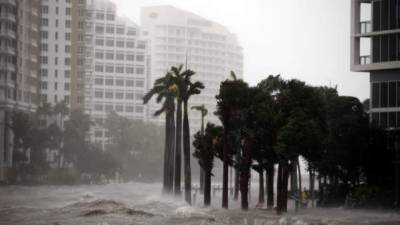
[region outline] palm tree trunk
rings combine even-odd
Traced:
[[[183,141],[184,149],[183,147],[184,165],[184,174],[185,194],[185,199],[188,204],[191,205],[191,174],[190,155],[191,157],[190,150],[190,131],[188,115],[188,102],[184,100],[184,109],[183,130]]]
[[[241,197],[241,208],[244,210],[248,210],[249,200],[248,202],[249,195],[248,197],[249,189],[250,167],[251,165],[251,145],[249,140],[245,140],[244,155],[244,162],[243,171],[241,171],[240,183]]]
[[[311,206],[314,207],[314,191],[315,179],[315,175],[312,168],[309,168],[309,180],[310,194],[311,202]]]
[[[169,154],[170,150],[169,148],[171,147],[170,144],[170,121],[171,123],[170,113],[168,112],[166,113],[165,128],[165,136],[164,155],[164,161],[163,180],[163,193],[167,194],[168,192],[169,194],[168,185],[168,181],[169,173],[168,175],[169,170],[168,169],[168,165],[170,158]]]
[[[262,168],[261,168],[259,172],[259,202],[257,202],[261,205],[263,205],[265,200],[264,193],[264,172]]]
[[[224,137],[223,156],[223,179],[222,198],[222,208],[228,208],[228,136],[227,125],[224,130]]]
[[[266,170],[267,176],[266,183],[267,181],[267,206],[272,208],[274,205],[274,168],[274,164],[271,163],[267,166]]]
[[[298,178],[299,190],[298,188],[299,192],[299,198],[302,199],[302,178],[300,165],[298,156],[296,162],[297,164]]]
[[[297,170],[297,159],[292,159],[294,160],[291,160],[290,172],[291,190],[291,194],[296,196],[298,193],[299,192],[298,187]],[[295,200],[295,210],[297,213],[299,206],[299,201],[297,200]],[[298,197],[298,199],[300,199],[301,195],[300,195],[296,197]]]
[[[282,192],[282,212],[287,212],[287,208],[288,194],[288,182],[289,172],[288,163],[286,160],[283,164],[282,177],[282,185],[283,183]]]
[[[200,173],[199,177],[200,185],[200,194],[204,194],[204,190],[205,174],[204,170],[201,166],[199,167]],[[201,124],[201,134],[204,135],[204,116],[202,111]]]
[[[211,171],[209,168],[206,172],[205,170],[204,188],[204,204],[205,206],[209,206],[211,203]]]
[[[234,187],[234,201],[237,201],[238,199],[239,194],[240,180],[240,173],[238,169],[236,167],[235,170],[235,178],[234,182],[235,180]]]
[[[169,131],[170,135],[169,140],[169,146],[170,144],[169,150],[168,173],[169,174],[168,181],[168,190],[169,188],[171,194],[173,193],[174,177],[174,160],[175,140],[175,106],[176,105],[172,104],[171,111],[171,117],[169,127]]]
[[[182,101],[178,99],[177,106],[176,128],[176,132],[175,153],[175,160],[174,187],[174,191],[176,196],[180,196],[181,194],[181,157],[182,151],[181,153],[182,141],[181,139],[182,135]]]

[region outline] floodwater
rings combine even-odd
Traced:
[[[234,203],[230,198],[230,210],[220,209],[220,198],[217,193],[214,199],[212,208],[201,208],[202,196],[198,195],[196,199],[196,206],[190,207],[181,200],[161,196],[161,184],[127,183],[122,184],[95,185],[89,186],[37,186],[33,187],[19,186],[8,186],[0,187],[0,225],[7,225],[198,225],[229,225],[349,225],[400,225],[400,214],[386,211],[370,211],[348,210],[339,208],[331,209],[313,209],[303,210],[298,213],[290,212],[282,217],[278,216],[271,210],[254,209],[256,193],[252,193],[252,209],[245,213],[238,208],[238,203]]]

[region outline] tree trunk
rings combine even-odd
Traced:
[[[205,177],[205,173],[204,169],[200,166],[199,168],[200,172],[199,177],[200,190],[200,194],[204,194],[204,187]],[[204,135],[204,117],[203,112],[200,113],[202,114],[201,121],[201,134]]]
[[[288,194],[288,181],[289,173],[288,162],[286,161],[282,164],[284,164],[282,174],[282,185],[283,183],[282,192],[282,212],[287,212],[287,208]]]
[[[227,125],[224,130],[224,137],[223,156],[223,181],[222,200],[222,208],[228,208],[228,129]]]
[[[283,209],[282,203],[283,193],[283,185],[282,180],[283,182],[282,170],[283,170],[282,166],[282,162],[279,162],[278,166],[277,183],[277,204],[276,211],[277,209],[277,214],[281,214]]]
[[[185,194],[185,198],[186,202],[190,205],[192,204],[191,199],[191,174],[190,155],[191,157],[190,148],[190,130],[189,126],[188,109],[188,102],[184,100],[184,109],[183,130],[183,141],[184,149],[183,147],[184,165],[184,174]]]
[[[168,168],[168,164],[170,160],[170,154],[169,156],[170,150],[170,126],[171,119],[169,114],[167,111],[166,115],[165,126],[165,136],[164,155],[164,161],[163,180],[163,192],[164,194],[168,194],[170,191],[168,188],[168,180],[169,176],[168,172],[169,172]]]
[[[238,199],[239,194],[240,182],[240,174],[239,170],[235,168],[235,178],[234,182],[235,180],[234,187],[234,201],[237,201]]]
[[[264,176],[263,169],[260,169],[259,174],[259,200],[258,198],[259,202],[257,202],[261,205],[265,204],[264,203],[265,198],[264,197]]]
[[[182,143],[182,139],[181,141],[182,133],[182,101],[178,99],[177,105],[176,128],[176,129],[175,156],[174,181],[174,192],[176,196],[180,196],[181,194],[181,159],[182,149],[181,151]]]
[[[169,149],[169,153],[168,172],[169,175],[168,180],[168,189],[170,194],[174,193],[173,192],[174,176],[174,160],[175,140],[175,105],[172,106],[172,107],[170,123],[169,130],[170,135],[169,140],[169,145],[170,145]]]
[[[245,142],[244,152],[243,157],[244,155],[243,167],[243,171],[241,171],[240,183],[241,197],[241,206],[242,210],[248,210],[249,200],[248,201],[249,195],[248,197],[249,189],[249,179],[250,175],[251,157],[251,144],[247,139]]]
[[[295,196],[295,210],[297,213],[299,206],[299,201],[301,197],[301,195],[297,196],[296,195],[298,195],[299,192],[298,187],[297,170],[297,159],[292,159],[294,160],[291,160],[290,172],[291,188],[291,194]],[[297,201],[296,198],[296,196],[297,197]]]
[[[274,204],[274,169],[274,165],[275,164],[269,163],[266,169],[267,179],[266,178],[267,186],[267,204],[268,208],[273,208]]]
[[[312,168],[310,168],[309,171],[309,180],[310,194],[311,202],[311,206],[314,207],[314,190],[315,180],[315,176]]]
[[[207,170],[205,173],[204,186],[204,206],[209,206],[211,203],[211,170]]]

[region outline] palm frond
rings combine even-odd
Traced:
[[[234,71],[230,71],[230,75],[233,80],[236,81],[237,79],[237,77]]]

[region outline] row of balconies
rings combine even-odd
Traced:
[[[16,21],[16,16],[14,14],[10,13],[0,13],[0,20],[5,20],[10,21],[15,23]]]
[[[14,6],[16,6],[16,0],[0,0],[0,4],[8,4]]]
[[[0,54],[6,53],[5,54],[15,55],[16,53],[15,48],[10,46],[0,45]]]
[[[4,70],[14,72],[16,71],[16,66],[14,64],[7,62],[0,62],[0,70]]]

